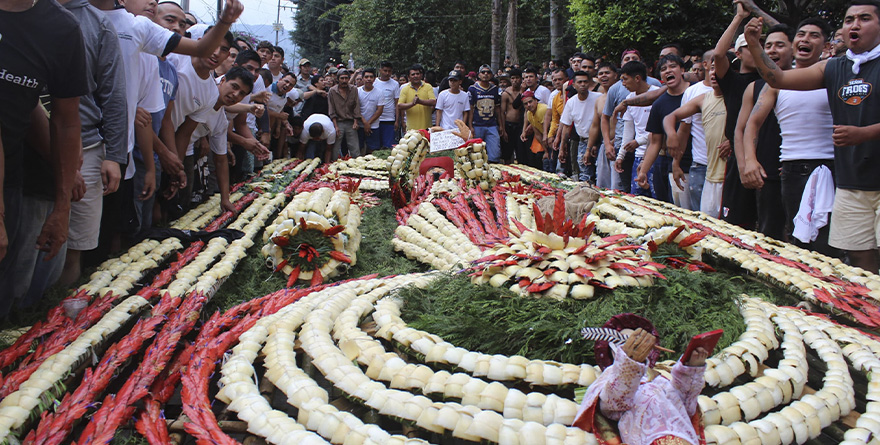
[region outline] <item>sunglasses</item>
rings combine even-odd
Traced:
[[[491,71],[485,70],[480,72],[482,74],[492,74]]]

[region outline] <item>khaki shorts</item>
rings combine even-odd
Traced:
[[[81,201],[71,203],[68,243],[68,249],[83,251],[95,249],[98,245],[103,202],[103,184],[101,174],[101,169],[105,156],[105,148],[103,143],[98,143],[83,149],[83,163],[80,171],[86,186],[86,192]]]
[[[829,245],[846,251],[862,251],[876,249],[880,243],[880,202],[880,191],[867,191],[843,189],[837,188],[835,196],[833,210],[831,216],[831,224],[829,238]]]

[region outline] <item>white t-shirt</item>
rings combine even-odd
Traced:
[[[228,126],[229,122],[224,108],[222,107],[218,110],[214,110],[212,106],[207,114],[205,114],[206,121],[198,124],[192,135],[186,152],[186,156],[190,156],[194,154],[194,144],[197,139],[208,136],[211,150],[214,154],[221,155],[225,155],[228,149],[227,134]]]
[[[140,73],[139,91],[137,107],[145,109],[148,113],[157,113],[163,110],[165,107],[161,81],[159,76],[158,59],[154,56],[144,53],[140,53]]]
[[[253,102],[251,99],[253,95],[257,95],[266,90],[264,82],[260,79],[256,79],[253,86],[252,93],[244,98],[241,103],[249,104]],[[252,113],[248,113],[247,118],[247,124],[250,129],[254,132],[256,132],[257,128],[256,116]]]
[[[538,85],[537,89],[534,91],[535,97],[539,103],[542,103],[546,105],[551,106],[552,102],[551,101],[551,91],[547,88],[542,85]]]
[[[165,106],[161,80],[159,76],[158,61],[157,57],[142,52],[135,56],[140,58],[140,77],[141,81],[138,84],[138,101],[135,107],[142,108],[152,114],[165,110]],[[129,154],[129,161],[126,168],[124,176],[125,180],[131,179],[135,174],[136,170],[131,151]]]
[[[336,138],[335,128],[331,119],[327,115],[319,114],[313,114],[306,119],[303,125],[303,130],[300,137],[300,143],[305,144],[310,140],[309,129],[313,123],[317,123],[321,124],[323,128],[323,132],[320,139],[325,140],[327,144],[335,144]]]
[[[171,53],[167,58],[178,70],[178,91],[171,117],[174,128],[178,129],[187,117],[196,122],[202,123],[206,122],[210,110],[212,110],[219,97],[218,86],[210,76],[204,79],[200,78],[193,67],[191,57]]]
[[[692,150],[693,162],[704,165],[708,165],[708,151],[706,146],[705,135],[702,122],[702,114],[698,112],[691,117],[683,119],[682,122],[691,124],[691,129],[690,133],[692,142]],[[698,82],[688,87],[683,95],[681,103],[683,105],[695,98],[704,96],[707,92],[712,91],[712,87],[704,84],[704,82]]]
[[[281,79],[283,75],[283,70],[282,72],[279,68],[279,72],[277,75],[273,74],[271,74],[271,70],[268,65],[268,62],[261,67],[264,69],[270,70],[270,74],[272,75],[272,83],[274,83]]]
[[[550,94],[549,98],[549,102],[551,105],[556,96],[560,91],[557,89],[553,89]],[[499,89],[499,95],[501,92],[499,87]]]
[[[369,91],[366,91],[364,86],[358,87],[358,92],[360,107],[360,112],[362,117],[365,122],[369,120],[375,113],[382,100],[381,105],[384,105],[383,96],[389,94],[390,92],[376,88],[375,87]],[[379,128],[381,116],[380,119],[378,119],[371,124],[370,128],[375,129]]]
[[[379,119],[382,122],[393,122],[395,119],[396,108],[395,103],[395,99],[398,99],[400,95],[400,85],[392,76],[388,81],[383,81],[377,78],[374,82],[374,88],[378,89],[383,92],[381,102],[384,106],[383,112]]]
[[[455,129],[457,128],[454,122],[457,119],[463,119],[463,115],[465,111],[470,109],[469,94],[460,90],[458,94],[453,94],[449,88],[440,93],[435,106],[436,109],[442,111],[442,118],[438,125],[445,129]]]
[[[635,153],[635,157],[644,157],[649,137],[646,127],[652,107],[650,105],[641,107],[635,106],[628,107],[622,118],[623,122],[630,121],[634,123],[635,139],[647,141],[643,144],[640,144]],[[636,92],[630,92],[625,99],[628,99],[636,96]],[[651,86],[648,90],[649,92],[658,88],[655,86]]]
[[[128,109],[129,144],[128,148],[129,154],[133,149],[135,140],[134,133],[134,123],[140,90],[141,78],[141,59],[138,53],[142,52],[158,56],[162,56],[169,42],[175,34],[143,16],[137,17],[122,8],[104,12],[106,16],[114,26],[117,31],[121,56],[125,63],[126,93]],[[156,78],[158,84],[158,74]]]
[[[584,140],[588,137],[594,114],[596,101],[603,94],[596,92],[588,92],[588,97],[584,100],[580,100],[578,95],[573,96],[566,101],[562,114],[560,118],[560,123],[566,125],[573,125],[579,136]]]
[[[268,103],[266,104],[269,110],[276,113],[281,112],[286,104],[287,104],[288,96],[287,94],[283,95],[279,95],[274,91],[278,85],[274,84],[268,88],[270,92]]]
[[[825,88],[806,91],[779,90],[778,96],[774,110],[779,123],[782,140],[780,151],[780,161],[807,160],[827,160],[834,159],[833,122]]]

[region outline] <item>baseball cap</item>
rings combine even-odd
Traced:
[[[535,95],[534,92],[530,90],[527,90],[522,93],[522,98],[524,99],[528,97],[533,97],[534,99]]]
[[[483,64],[485,65],[480,66],[479,71],[480,72],[487,70],[491,73],[492,71],[491,66],[487,64]]]
[[[302,66],[308,64],[310,65],[310,61],[308,59],[304,58],[301,58],[299,62],[299,66]]]
[[[192,40],[198,40],[202,38],[210,26],[206,24],[197,24],[190,27],[187,31],[189,33]]]
[[[734,49],[738,51],[741,47],[748,46],[746,39],[744,34],[741,34],[737,37]]]
[[[448,73],[448,78],[451,79],[462,80],[463,76],[461,72],[456,70],[453,70]]]

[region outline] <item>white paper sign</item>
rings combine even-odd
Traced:
[[[430,141],[431,147],[430,152],[432,153],[441,151],[454,149],[459,147],[467,141],[452,133],[456,130],[445,130],[445,131],[433,132],[431,134]]]

